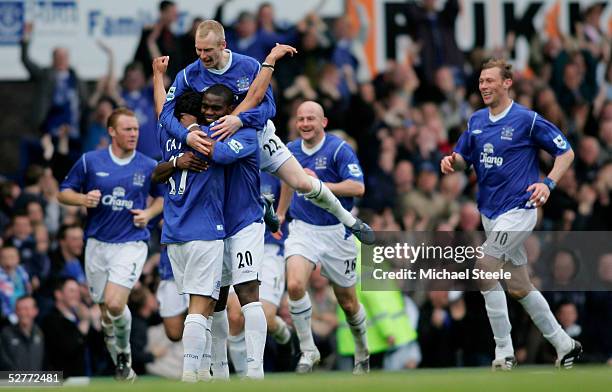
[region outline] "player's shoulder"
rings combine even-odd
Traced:
[[[290,151],[295,152],[299,151],[301,148],[301,143],[302,139],[300,138],[298,138],[286,144],[287,147]]]
[[[328,154],[332,154],[335,159],[339,154],[354,154],[354,151],[350,145],[345,140],[340,137],[333,134],[327,133],[326,135],[325,146],[324,146]]]
[[[511,114],[518,117],[522,120],[527,120],[532,121],[538,114],[534,111],[522,105],[515,102],[513,102],[513,106],[511,110]]]
[[[200,61],[201,60],[197,59],[195,61],[188,65],[184,68],[183,72],[179,72],[179,76],[183,76],[180,74],[184,74],[184,77],[188,80],[192,79],[196,77],[200,74],[201,70]]]
[[[259,63],[255,58],[235,52],[232,52],[232,63],[237,66],[250,67],[260,68],[259,67]]]
[[[157,164],[157,162],[152,158],[136,150],[135,155],[136,153],[135,158],[139,163],[148,168],[154,168]]]
[[[489,109],[486,107],[480,109],[473,112],[468,121],[470,124],[474,121],[481,121],[487,119],[489,115]]]

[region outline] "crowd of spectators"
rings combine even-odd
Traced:
[[[366,195],[358,204],[359,213],[376,231],[474,231],[482,228],[475,200],[476,178],[468,171],[440,177],[439,160],[451,151],[472,112],[482,106],[478,88],[479,63],[489,56],[507,56],[513,50],[513,32],[504,48],[460,51],[454,40],[454,26],[461,2],[446,0],[438,10],[433,0],[406,4],[412,41],[403,63],[390,60],[384,68],[373,72],[363,52],[371,18],[357,0],[348,0],[347,7],[356,9],[357,23],[347,15],[325,21],[314,10],[294,25],[279,22],[270,3],[261,4],[255,14],[244,10],[234,22],[223,15],[223,3],[212,15],[225,25],[229,49],[261,59],[277,41],[297,46],[299,55],[278,62],[273,81],[277,111],[275,121],[277,132],[285,142],[297,137],[294,125],[296,106],[304,100],[320,101],[329,119],[328,131],[340,134],[355,147],[365,173]],[[28,55],[29,42],[36,37],[34,25],[25,25],[21,58],[36,88],[28,118],[41,137],[23,144],[18,181],[4,180],[0,183],[0,315],[2,322],[0,345],[0,369],[64,369],[64,376],[108,374],[112,365],[104,349],[98,306],[93,304],[87,289],[83,267],[83,209],[58,204],[58,184],[81,153],[109,146],[105,123],[114,107],[127,106],[136,112],[140,125],[139,151],[159,158],[151,82],[151,58],[170,54],[169,78],[197,58],[193,49],[194,29],[203,18],[195,18],[189,30],[178,35],[171,29],[179,11],[172,1],[161,1],[158,23],[145,27],[133,60],[117,79],[112,49],[99,42],[108,59],[108,72],[89,90],[71,64],[67,48],[55,48],[50,67],[35,64]],[[576,153],[576,160],[540,212],[537,230],[610,231],[612,224],[612,83],[611,38],[598,26],[603,6],[596,4],[584,10],[575,36],[533,37],[527,69],[514,72],[513,100],[537,111],[565,132]],[[491,365],[494,343],[480,292],[429,291],[403,293],[406,312],[417,337],[397,368]],[[592,262],[598,265],[597,291],[572,291],[571,280],[578,263],[569,243],[565,249],[543,249],[548,245],[531,238],[527,244],[533,281],[543,290],[562,327],[573,337],[584,340],[586,361],[612,364],[612,248]],[[151,240],[150,255],[139,284],[132,295],[134,369],[143,373],[175,351],[147,337],[160,321],[153,293],[157,284],[158,240]],[[342,358],[337,352],[335,330],[341,327],[328,283],[317,273],[312,277],[313,327],[327,368],[338,368]],[[509,299],[518,363],[550,363],[554,354],[517,303]],[[286,362],[266,356],[266,370],[289,370]],[[391,330],[382,354],[395,353],[398,348]],[[542,173],[549,171],[553,159],[543,153],[540,158]],[[279,313],[291,324],[285,301]],[[552,271],[554,276],[544,280],[544,271]]]

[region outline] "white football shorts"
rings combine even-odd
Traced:
[[[278,307],[280,304],[285,288],[285,262],[281,247],[277,244],[264,244],[264,254],[261,272],[261,284],[259,292],[261,301],[262,299]]]
[[[92,299],[95,303],[104,303],[104,291],[107,282],[111,282],[127,288],[131,290],[140,277],[147,255],[148,249],[145,241],[135,241],[123,243],[109,243],[100,241],[90,237],[87,241],[85,249],[85,270],[89,288]]]
[[[523,209],[517,208],[506,212],[493,219],[489,219],[483,215],[481,216],[487,239],[483,245],[485,254],[503,261],[511,261],[512,265],[519,266],[527,264],[527,257],[524,245],[525,240],[529,237],[537,222],[537,209]]]
[[[190,294],[211,297],[217,301],[219,295],[222,265],[223,249],[223,240],[214,240],[212,241],[190,241],[185,243],[171,244],[167,244],[168,254],[179,294]]]
[[[321,263],[321,273],[333,283],[341,287],[351,287],[355,285],[357,280],[355,269],[357,250],[353,234],[347,235],[345,226],[341,224],[326,226],[318,226],[309,224],[299,220],[293,220],[289,225],[289,235],[285,243],[285,258],[295,255],[299,255],[314,263]]]
[[[260,274],[264,252],[264,244],[265,224],[262,222],[254,222],[237,233],[223,241],[224,245],[223,258],[223,265],[221,283],[222,287],[239,284],[255,280],[261,280]]]
[[[260,170],[265,171],[272,174],[276,172],[285,161],[291,158],[292,154],[286,146],[275,133],[275,127],[272,121],[268,120],[266,125],[262,131],[257,132],[260,151]]]

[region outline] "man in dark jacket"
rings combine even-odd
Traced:
[[[31,296],[27,295],[17,299],[15,312],[19,322],[15,325],[9,325],[4,328],[0,334],[0,369],[14,371],[39,371],[43,370],[44,355],[44,338],[41,330],[34,322],[35,317],[37,316],[38,310],[34,300]]]
[[[86,342],[90,329],[91,315],[89,310],[81,301],[81,296],[78,283],[73,278],[67,278],[59,281],[54,291],[55,307],[45,319],[42,326],[46,337],[45,345],[48,361],[48,370],[62,371],[65,378],[73,376],[85,376],[87,371]]]

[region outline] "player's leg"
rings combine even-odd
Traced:
[[[230,290],[227,300],[227,316],[229,327],[229,331],[228,344],[230,357],[236,373],[240,377],[246,376],[247,370],[247,355],[245,335],[244,324],[244,317],[241,310],[240,302],[235,292]]]
[[[495,358],[492,365],[494,369],[509,370],[513,368],[516,364],[511,336],[511,325],[509,319],[506,295],[502,286],[497,280],[487,280],[483,279],[478,282],[480,291],[484,298],[486,311],[493,333],[496,346],[495,351]],[[499,271],[504,264],[501,260],[487,255],[475,263],[475,268],[485,271],[492,272]]]
[[[232,264],[232,283],[241,306],[241,310],[244,317],[244,328],[247,356],[247,378],[260,379],[264,377],[263,366],[263,360],[267,331],[265,316],[259,297],[259,289],[261,269],[264,255],[264,244],[265,224],[256,222],[244,228],[229,239]]]
[[[216,380],[229,380],[229,371],[227,355],[229,328],[226,306],[228,302],[228,298],[229,286],[222,286],[220,292],[219,299],[216,303],[212,320],[211,362],[212,378]],[[246,355],[245,357],[245,365],[246,363]]]
[[[311,326],[312,308],[310,297],[306,290],[308,281],[313,270],[314,270],[315,264],[299,254],[288,256],[287,263],[287,289],[289,298],[288,303],[291,316],[299,341],[300,349],[302,353],[296,369],[296,373],[309,373],[320,360],[320,353],[315,345]]]
[[[348,287],[342,287],[333,283],[333,289],[339,304],[345,315],[355,343],[355,353],[353,374],[358,375],[364,374],[369,372],[369,353],[367,341],[367,335],[366,314],[363,305],[358,301],[354,286]]]
[[[160,281],[156,294],[159,304],[159,312],[162,319],[164,328],[166,335],[171,341],[176,342],[180,341],[182,337],[184,322],[187,313],[188,305],[188,296],[184,294],[179,294],[177,286],[174,279]]]
[[[335,227],[322,228],[319,235],[320,241],[319,246],[323,249],[324,255],[321,262],[321,274],[330,280],[339,304],[343,310],[355,343],[355,352],[353,374],[361,375],[369,372],[369,353],[366,335],[367,330],[365,309],[358,300],[355,288],[357,281],[356,267],[357,251],[358,251],[354,237],[345,238],[345,229],[339,225]]]
[[[526,266],[523,264],[518,266],[514,265],[505,267],[511,274],[512,278],[506,281],[509,294],[519,301],[529,315],[536,326],[547,340],[556,348],[557,356],[556,367],[562,367],[567,369],[572,368],[575,360],[579,358],[582,353],[582,347],[580,343],[572,339],[563,329],[554,316],[546,300],[540,292],[531,284]]]
[[[116,377],[121,380],[133,381],[136,376],[131,367],[131,360],[130,337],[132,316],[127,304],[130,291],[139,278],[147,256],[147,245],[142,241],[119,244],[103,244],[104,251],[108,268],[108,279],[104,291],[104,301],[108,315],[113,324],[116,340],[117,354]]]
[[[130,338],[132,317],[129,309],[127,305],[130,289],[115,283],[108,281],[104,291],[104,301],[106,313],[108,318],[111,322],[115,333],[117,356],[116,378],[127,380],[133,378],[131,366],[131,352],[129,340]]]
[[[285,262],[280,247],[275,244],[264,244],[264,258],[261,272],[260,299],[263,305],[265,315],[268,328],[268,333],[274,338],[276,342],[283,345],[289,343],[291,335],[290,331],[287,325],[277,314],[278,307],[280,304],[285,288]]]
[[[517,265],[526,264],[527,260],[523,244],[535,226],[537,219],[537,210],[514,209],[504,213],[493,219],[483,216],[482,220],[487,238],[483,246],[484,257],[476,262],[475,267],[490,272],[500,272],[502,267],[506,268],[512,264]],[[509,321],[505,292],[498,281],[483,279],[479,284],[484,297],[487,312],[496,342],[495,359],[492,364],[493,369],[511,370],[516,364],[511,338],[511,325]]]
[[[115,366],[117,363],[117,352],[115,330],[112,322],[108,314],[107,309],[103,302],[104,300],[104,289],[106,285],[108,277],[108,267],[105,256],[104,249],[105,244],[92,238],[87,241],[85,249],[85,270],[90,293],[93,301],[100,304],[101,314],[101,323],[105,345]]]
[[[183,363],[183,373],[182,380],[188,382],[197,382],[199,371],[202,365],[202,358],[206,350],[206,339],[210,338],[211,318],[214,309],[214,305],[219,296],[219,289],[221,281],[221,272],[222,264],[217,262],[223,257],[223,241],[193,241],[181,244],[169,244],[168,253],[179,292],[189,294],[189,300],[188,313],[185,319],[182,339],[184,352]]]
[[[308,175],[300,164],[292,155],[283,142],[275,134],[275,127],[272,121],[268,120],[265,129],[257,134],[260,138],[259,142],[260,147],[261,169],[277,176],[292,188],[301,193],[314,204],[336,216],[343,224],[351,229],[362,242],[369,244],[374,243],[374,233],[368,225],[352,216],[350,212],[344,209],[336,196],[319,180]]]

